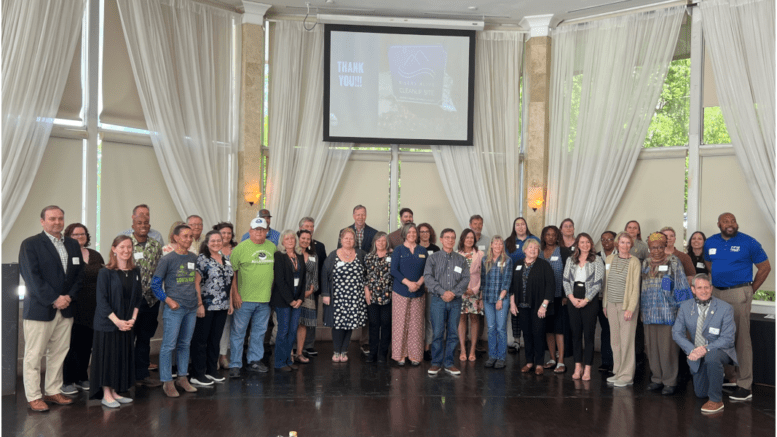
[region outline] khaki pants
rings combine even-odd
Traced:
[[[23,320],[23,326],[25,345],[23,364],[23,378],[26,397],[29,402],[42,398],[41,391],[41,360],[44,355],[46,359],[45,394],[50,396],[60,394],[63,381],[63,363],[69,350],[71,331],[74,318],[62,318],[61,311],[57,310],[54,320],[47,322],[43,321]]]
[[[610,338],[613,354],[613,371],[614,377],[624,382],[629,383],[633,382],[636,366],[634,345],[639,308],[634,312],[630,321],[624,321],[624,314],[623,303],[608,303],[607,310],[607,317],[610,327]]]
[[[752,385],[753,377],[752,369],[753,359],[753,354],[750,333],[750,317],[753,292],[752,285],[745,286],[724,290],[713,288],[713,296],[726,302],[733,307],[734,317],[734,322],[736,326],[735,346],[738,364],[739,364],[738,370],[733,366],[725,366],[725,376],[730,381],[736,380],[738,386],[750,390]]]
[[[657,383],[661,383],[665,386],[676,386],[679,367],[679,348],[672,337],[672,325],[644,324],[645,346],[651,372],[651,381]]]

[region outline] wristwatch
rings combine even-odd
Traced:
[[[547,309],[548,305],[549,304],[543,303],[541,306],[546,309]]]

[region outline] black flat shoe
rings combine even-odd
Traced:
[[[376,360],[375,356],[371,354],[366,357],[366,362],[369,363],[374,363]]]
[[[665,386],[661,383],[652,382],[647,386],[647,390],[652,391],[656,391],[661,389]]]
[[[661,394],[666,396],[670,396],[675,394],[677,390],[677,386],[665,386],[662,391]]]

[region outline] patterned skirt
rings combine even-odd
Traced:
[[[482,308],[478,306],[479,295],[475,295],[468,297],[462,297],[461,315],[470,314],[482,315],[484,314]]]

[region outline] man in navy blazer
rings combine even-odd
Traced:
[[[23,314],[23,328],[25,343],[23,366],[23,378],[26,396],[31,409],[35,411],[48,411],[47,402],[65,405],[74,402],[60,392],[63,382],[63,363],[69,348],[73,318],[70,303],[76,299],[82,284],[83,259],[78,241],[63,236],[64,210],[54,205],[42,209],[41,216],[42,233],[28,238],[21,245],[19,257],[20,271],[26,285]],[[40,375],[41,358],[46,355],[45,396],[41,396]]]
[[[356,232],[356,247],[367,253],[372,249],[372,242],[377,230],[366,224],[367,212],[366,208],[362,205],[357,205],[353,210],[354,224],[348,226]],[[338,236],[338,244],[337,248],[341,247]]]
[[[674,340],[687,355],[690,369],[693,376],[694,390],[698,398],[710,398],[702,407],[702,413],[714,413],[723,410],[722,391],[725,365],[737,365],[737,358],[734,343],[736,329],[734,321],[733,308],[727,303],[717,298],[712,297],[712,287],[710,277],[705,274],[698,274],[693,279],[691,287],[696,299],[684,301],[679,308],[672,332]]]

